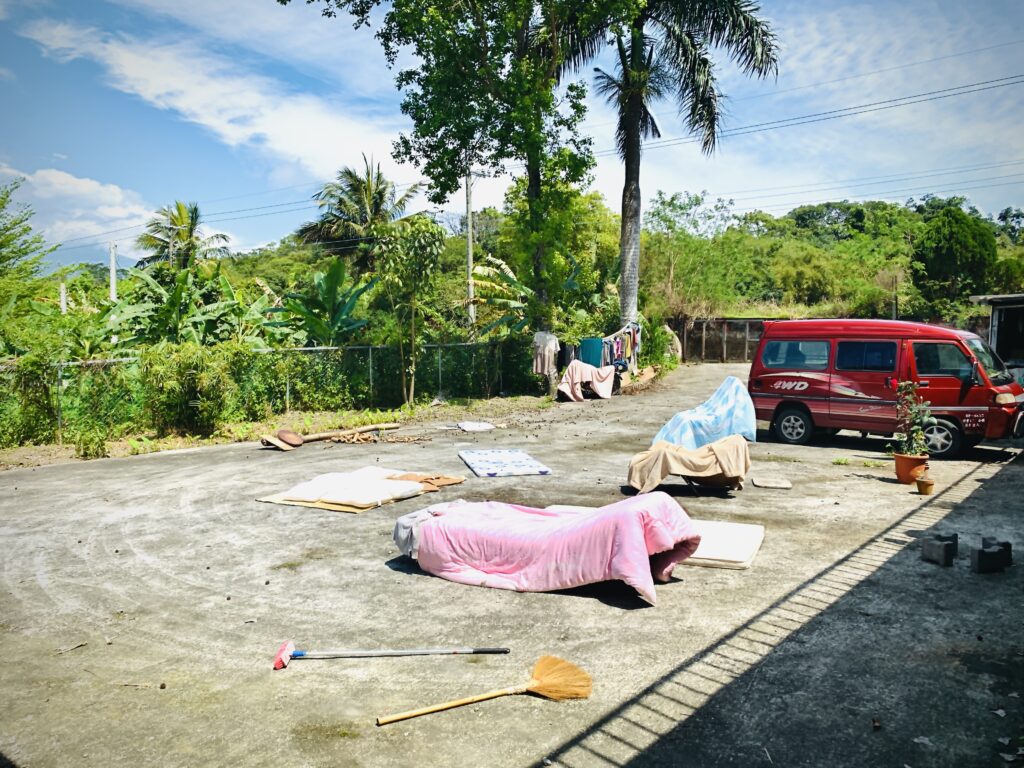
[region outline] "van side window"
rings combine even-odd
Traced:
[[[891,372],[895,370],[896,351],[897,345],[892,341],[840,341],[837,346],[836,369],[846,371],[862,371]]]
[[[827,370],[829,361],[829,342],[825,341],[789,340],[785,341],[771,341],[765,344],[762,354],[762,362],[765,368],[774,369],[803,370]]]
[[[966,380],[971,375],[971,365],[967,357],[954,343],[936,343],[914,342],[913,346],[916,369],[919,376],[950,376]]]

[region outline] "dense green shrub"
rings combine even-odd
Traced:
[[[217,353],[217,349],[192,343],[176,345],[164,342],[153,346],[143,351],[140,361],[142,377],[143,409],[148,423],[160,434],[177,433],[207,435],[212,433],[223,419],[226,404],[230,402],[236,386],[230,375],[227,355]]]
[[[44,353],[31,353],[18,358],[14,365],[13,378],[13,389],[17,399],[17,412],[12,425],[12,434],[18,444],[30,443],[37,444],[51,442],[57,436],[58,422],[55,389],[57,385],[56,370]]]
[[[90,427],[74,433],[74,442],[75,454],[78,458],[87,459],[103,458],[108,456],[107,445],[108,432],[101,427]]]

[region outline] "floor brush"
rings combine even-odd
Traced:
[[[586,672],[569,662],[557,657],[547,655],[540,658],[532,670],[530,681],[524,685],[501,689],[478,695],[428,707],[377,718],[376,724],[379,726],[490,699],[508,695],[531,693],[553,700],[559,700],[590,697],[592,687],[592,679]]]
[[[291,640],[283,642],[274,658],[273,668],[276,670],[286,668],[293,659],[329,659],[395,657],[435,655],[506,654],[510,652],[510,648],[434,648],[391,650],[386,649],[374,650],[298,650]]]

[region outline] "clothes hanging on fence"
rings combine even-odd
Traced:
[[[603,361],[604,354],[603,339],[596,337],[580,339],[580,360],[585,363],[594,367],[601,367],[605,364]]]
[[[533,373],[546,376],[557,370],[556,356],[560,348],[560,344],[556,336],[551,333],[541,331],[534,334],[533,347],[534,354],[533,361]]]
[[[580,359],[580,348],[578,345],[562,344],[558,354],[557,363],[559,370],[564,370],[574,360]]]
[[[638,361],[641,344],[641,330],[639,324],[635,322],[631,322],[612,334],[601,339],[602,348],[601,365],[614,365],[618,371],[630,370],[635,373],[638,369]]]

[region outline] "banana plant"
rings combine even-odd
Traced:
[[[487,333],[498,328],[504,328],[508,332],[518,332],[524,330],[529,324],[529,303],[536,298],[534,290],[520,281],[506,262],[499,258],[487,255],[482,263],[475,265],[473,270],[475,291],[475,303],[494,308],[499,313],[499,317],[481,328],[481,333]]]
[[[304,333],[307,342],[319,346],[339,346],[354,331],[366,325],[366,320],[353,318],[353,314],[361,296],[376,283],[376,279],[363,283],[354,282],[346,286],[347,275],[344,262],[338,258],[326,273],[315,273],[311,290],[307,293],[290,293],[285,295],[282,306],[269,308],[268,312],[287,315],[283,320],[267,323],[272,327],[289,327]]]

